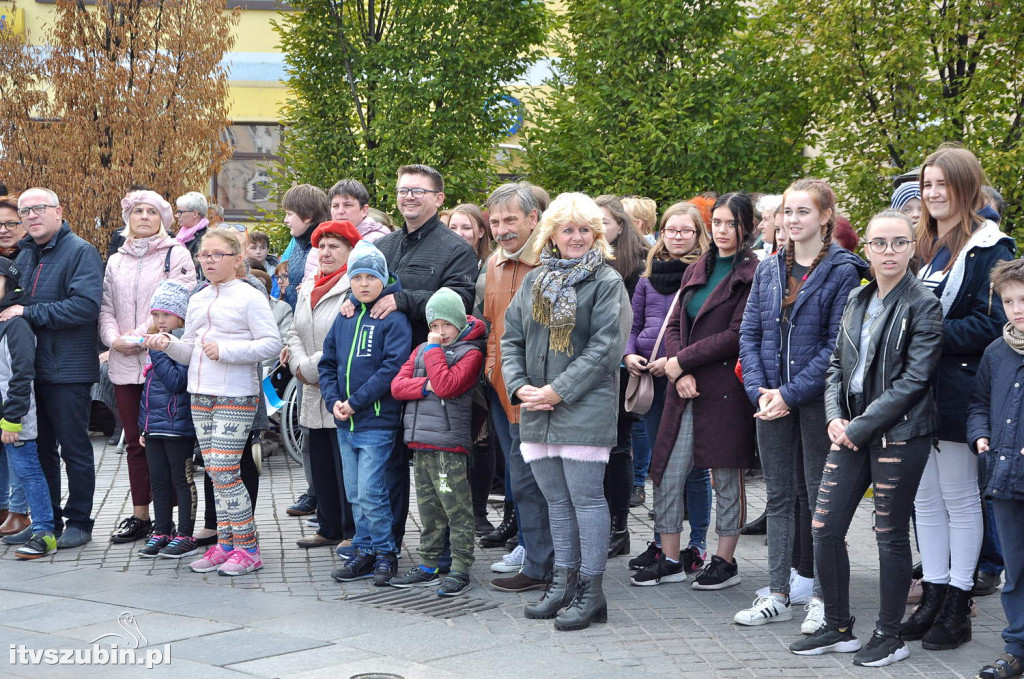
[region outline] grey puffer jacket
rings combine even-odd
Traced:
[[[429,391],[423,399],[407,401],[403,420],[405,442],[413,449],[425,447],[459,451],[468,453],[472,446],[472,417],[473,387],[479,379],[486,342],[486,331],[483,322],[471,318],[471,325],[463,338],[444,349],[445,360],[449,368],[457,364],[473,351],[479,352],[478,369],[466,375],[465,388],[458,396],[443,398]],[[425,356],[427,345],[421,345],[416,351],[412,378],[424,378],[428,377]]]
[[[572,354],[553,351],[549,347],[549,329],[532,318],[533,286],[537,278],[546,268],[542,266],[528,273],[506,312],[504,333],[501,339],[502,371],[508,396],[513,406],[521,403],[515,394],[523,385],[541,387],[549,384],[562,399],[551,411],[521,411],[520,434],[522,442],[610,447],[616,444],[619,386],[619,367],[632,324],[633,314],[624,283],[618,273],[605,264],[576,286],[577,308],[575,324],[571,336]]]

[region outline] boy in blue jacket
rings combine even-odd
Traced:
[[[1001,633],[1005,644],[1005,655],[980,670],[977,676],[983,679],[1004,679],[1024,676],[1024,527],[1019,519],[1024,513],[1024,389],[1024,308],[1024,259],[1001,262],[991,272],[990,279],[995,292],[1001,299],[1008,322],[1004,327],[1002,337],[992,342],[985,350],[974,381],[967,419],[967,441],[981,458],[985,469],[984,498],[991,498],[996,528],[1005,561],[1005,583],[1000,597],[1008,625]]]
[[[350,299],[357,309],[351,319],[339,314],[325,340],[319,365],[320,385],[326,407],[332,411],[337,423],[337,433],[344,472],[345,492],[352,506],[356,531],[352,543],[354,551],[342,566],[332,572],[332,578],[341,582],[373,577],[376,586],[386,586],[397,572],[397,548],[393,534],[386,468],[401,421],[401,404],[391,396],[391,383],[411,350],[411,324],[404,313],[395,311],[380,319],[371,318],[370,309],[378,299],[402,289],[400,283],[389,275],[385,256],[371,243],[360,240],[353,249],[348,260],[348,272],[351,288]]]

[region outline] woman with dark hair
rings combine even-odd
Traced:
[[[953,649],[971,638],[969,602],[984,532],[977,459],[966,442],[966,400],[986,346],[1001,336],[1006,319],[999,299],[991,287],[988,274],[998,262],[1014,259],[1015,242],[978,213],[986,204],[980,188],[986,183],[979,160],[966,148],[944,147],[929,156],[922,167],[920,183],[922,214],[916,228],[917,248],[921,265],[918,277],[940,300],[943,316],[942,354],[934,387],[939,409],[938,441],[929,456],[915,501],[915,526],[923,569],[921,604],[900,629],[905,640],[922,639],[925,650]]]
[[[665,370],[670,386],[652,460],[651,477],[654,482],[655,529],[661,533],[663,557],[631,578],[631,583],[640,586],[687,580],[680,558],[680,537],[683,521],[683,486],[692,468],[711,468],[717,500],[716,532],[719,537],[717,552],[693,582],[693,589],[720,590],[740,583],[734,553],[745,518],[743,471],[752,466],[754,454],[754,410],[734,372],[739,353],[739,327],[758,261],[749,246],[754,230],[753,207],[746,193],[728,193],[717,199],[712,210],[712,247],[682,276],[680,300],[671,313],[665,337],[667,360]],[[701,437],[693,436],[699,425]]]
[[[611,515],[611,533],[609,545],[609,558],[630,552],[629,534],[627,524],[632,495],[634,477],[631,450],[641,449],[640,457],[649,458],[650,445],[643,419],[624,410],[625,390],[629,380],[624,366],[620,371],[620,390],[617,439],[607,466],[604,480],[606,497]],[[628,296],[632,297],[645,267],[647,247],[619,198],[613,195],[601,195],[594,200],[603,213],[603,223],[609,242],[615,252],[615,259],[608,263],[622,276]]]

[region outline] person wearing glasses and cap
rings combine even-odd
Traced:
[[[23,303],[10,306],[0,312],[0,322],[21,314],[30,324],[37,336],[35,388],[39,427],[38,446],[40,462],[47,480],[54,512],[55,533],[60,549],[78,547],[90,541],[93,525],[92,510],[95,476],[93,449],[88,433],[91,404],[91,385],[99,379],[99,360],[96,352],[98,321],[102,291],[103,262],[95,247],[73,233],[63,214],[57,195],[48,188],[31,188],[20,195],[18,212],[28,236],[22,240],[16,263],[25,297]],[[65,507],[61,507],[60,459],[66,467],[69,494]]]

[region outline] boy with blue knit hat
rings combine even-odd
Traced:
[[[392,383],[392,393],[398,400],[407,401],[404,419],[404,442],[415,452],[414,473],[421,524],[420,565],[390,582],[392,586],[401,588],[433,585],[439,583],[438,562],[444,547],[446,529],[450,529],[452,564],[450,573],[437,590],[438,597],[457,597],[469,589],[469,570],[474,561],[475,520],[472,511],[472,497],[468,477],[468,459],[472,446],[472,391],[479,381],[485,353],[486,327],[482,321],[466,314],[462,298],[450,288],[442,287],[428,299],[425,310],[430,332],[426,342],[416,348]]]
[[[373,577],[375,586],[386,586],[397,572],[397,557],[388,490],[387,468],[397,431],[401,424],[401,406],[391,395],[390,386],[411,346],[411,325],[405,313],[395,311],[380,319],[373,318],[369,312],[377,300],[402,289],[400,283],[389,274],[385,256],[372,244],[361,239],[350,252],[347,268],[351,290],[349,298],[356,310],[351,319],[339,313],[325,339],[319,367],[319,383],[325,406],[334,414],[344,473],[345,492],[353,511],[355,535],[352,541],[353,553],[341,567],[332,572],[332,578],[341,582]]]

